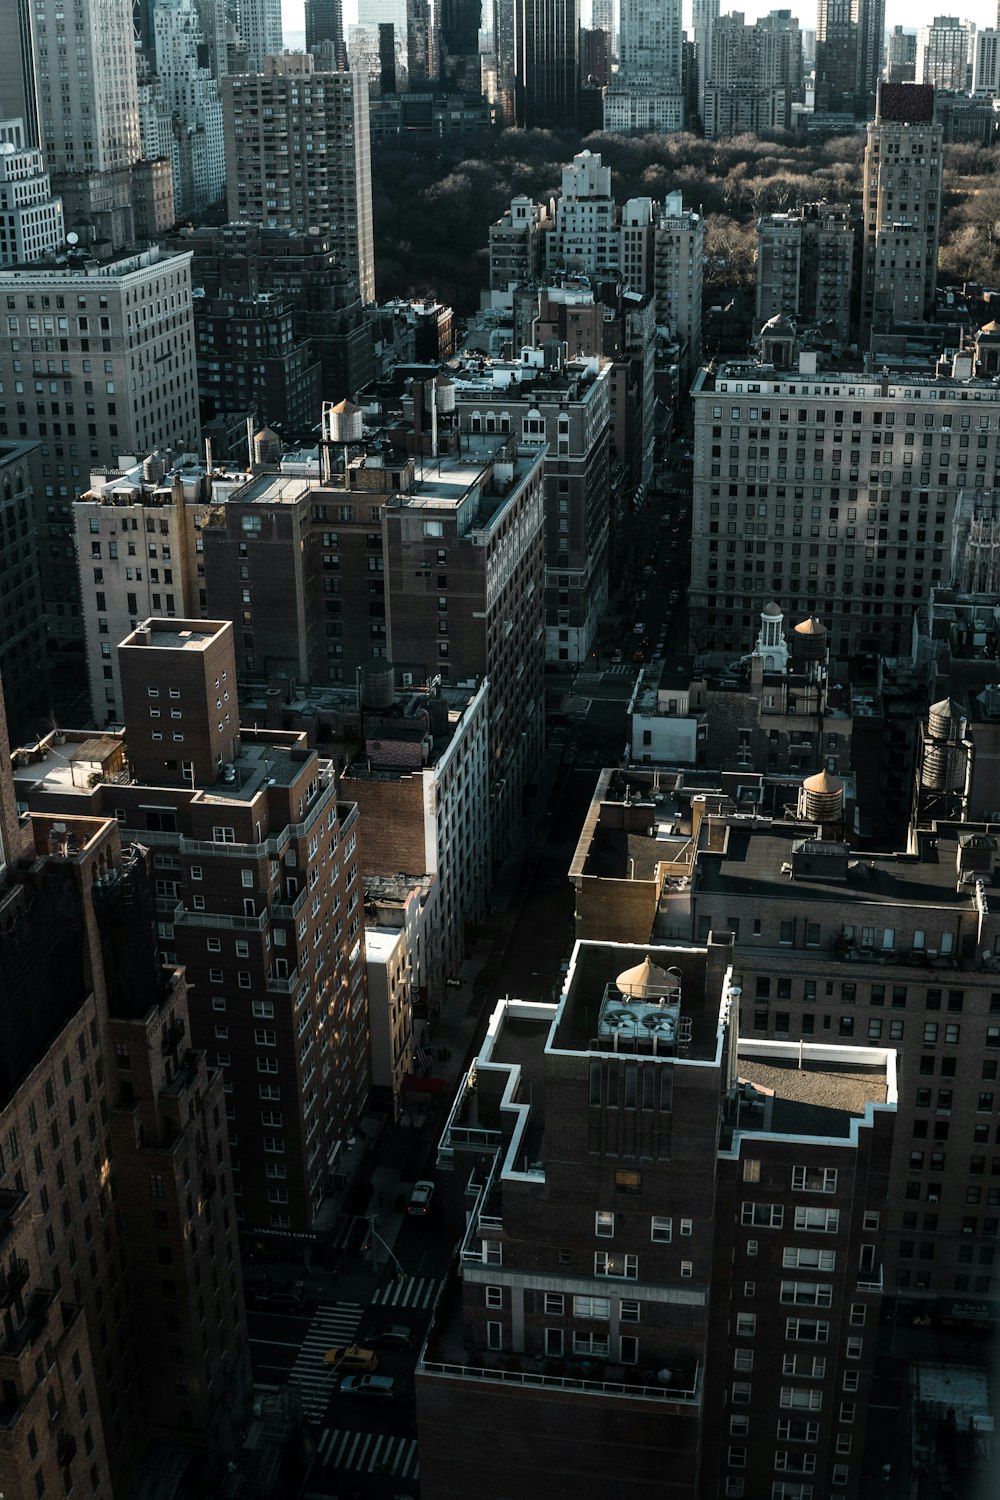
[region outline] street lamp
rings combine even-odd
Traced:
[[[392,1249],[375,1228],[377,1217],[374,1213],[368,1216],[370,1234],[372,1238],[382,1245],[396,1268],[396,1278],[400,1281],[405,1279],[406,1273]],[[377,1256],[374,1252],[373,1245],[373,1266],[377,1269]]]

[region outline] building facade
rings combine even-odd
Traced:
[[[498,49],[498,75],[501,71],[501,48],[509,33],[512,50],[513,92],[516,122],[521,128],[572,127],[576,120],[579,79],[580,0],[497,0],[496,45]],[[512,12],[509,26],[500,12],[506,7]]]
[[[34,506],[42,571],[42,593],[51,643],[78,647],[82,642],[78,583],[72,555],[72,503],[95,467],[117,468],[119,455],[147,453],[161,447],[186,451],[197,445],[199,429],[189,254],[168,254],[156,248],[105,262],[83,259],[62,266],[49,262],[0,272],[0,290],[6,299],[6,337],[0,346],[0,381],[15,398],[0,421],[0,438],[39,442]],[[41,338],[60,342],[59,365],[35,370],[29,397],[21,369],[22,351]]]
[[[3,683],[9,723],[16,737],[27,739],[39,728],[48,709],[45,624],[34,516],[32,449],[31,443],[1,442],[0,447],[0,605],[3,623],[0,633],[0,679]]]
[[[65,237],[61,199],[53,194],[40,151],[26,142],[23,119],[0,120],[0,267],[46,259],[63,248]]]
[[[863,200],[864,231],[860,320],[863,346],[870,332],[891,328],[895,320],[933,320],[936,286],[942,186],[942,127],[934,121],[934,90],[925,84],[881,85],[875,119],[868,126],[864,163]]]
[[[268,57],[261,72],[227,78],[223,85],[228,215],[231,221],[248,220],[267,228],[284,228],[304,233],[313,225],[326,226],[344,266],[357,280],[363,302],[372,302],[375,296],[367,78],[359,72],[335,73],[316,71],[312,57],[305,53]]]
[[[774,316],[789,315],[799,327],[828,327],[839,344],[845,345],[850,341],[854,245],[854,230],[847,206],[823,203],[806,204],[793,211],[762,216],[757,223],[757,250],[755,324],[758,328]]]

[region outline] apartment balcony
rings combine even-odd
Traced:
[[[878,1267],[867,1270],[859,1271],[856,1287],[857,1291],[863,1293],[881,1294],[884,1286],[883,1268],[880,1264]]]
[[[184,911],[183,905],[177,898],[157,896],[155,900],[155,909],[158,916],[162,916],[168,921],[175,923],[182,918]]]
[[[281,994],[289,994],[293,992],[298,984],[299,977],[298,970],[294,969],[288,976],[269,975],[266,982],[266,987],[268,991]]]
[[[233,915],[190,910],[182,908],[179,916],[175,916],[175,924],[194,927],[251,932],[262,932],[268,924],[270,914],[266,907],[256,916]]]
[[[270,910],[273,917],[283,920],[295,920],[304,907],[309,895],[308,887],[304,885],[295,898],[293,902],[274,902]]]
[[[28,1282],[30,1273],[28,1262],[20,1258],[13,1258],[0,1272],[0,1309],[9,1309]]]

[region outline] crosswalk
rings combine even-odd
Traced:
[[[416,1439],[387,1434],[339,1429],[323,1429],[317,1447],[317,1457],[324,1467],[368,1473],[385,1473],[395,1477],[416,1480],[419,1473]]]
[[[622,662],[611,665],[605,669],[605,675],[634,676],[639,669],[640,664]]]
[[[391,1280],[376,1291],[371,1299],[372,1305],[390,1306],[424,1311],[434,1303],[442,1284],[442,1278],[406,1277],[403,1281]]]
[[[288,1383],[299,1388],[302,1412],[307,1419],[320,1420],[325,1414],[329,1399],[337,1385],[338,1377],[335,1371],[325,1366],[324,1357],[329,1348],[353,1343],[362,1316],[363,1304],[343,1302],[319,1307],[311,1322],[288,1378]]]

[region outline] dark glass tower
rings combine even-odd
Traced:
[[[574,125],[576,121],[579,65],[580,0],[514,0],[514,64],[516,120],[522,128],[557,128]]]

